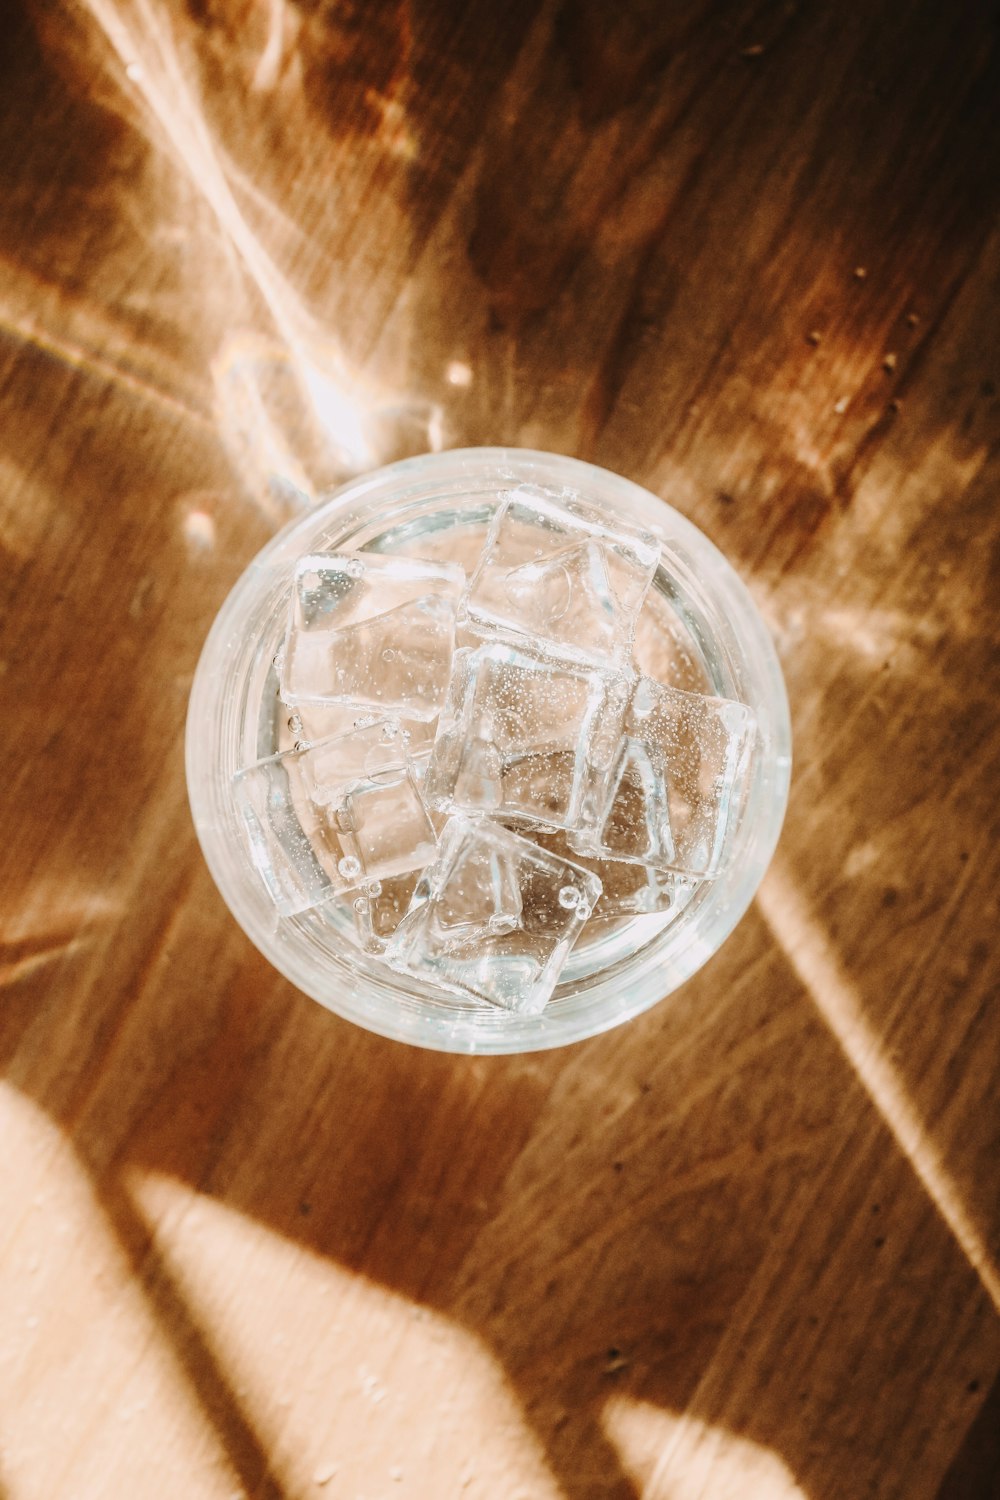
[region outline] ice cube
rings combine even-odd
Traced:
[[[539,1014],[549,1000],[567,956],[601,892],[601,881],[590,872],[544,849],[515,832],[487,819],[451,818],[442,837],[437,860],[419,877],[410,907],[386,947],[385,956],[392,967],[411,976],[520,1014]]]
[[[368,709],[362,709],[355,705],[302,703],[286,707],[287,728],[293,741],[310,744],[350,732],[364,716],[377,717]]]
[[[381,954],[408,908],[421,871],[415,870],[409,873],[369,884],[352,902],[359,941],[365,950],[374,954]]]
[[[623,742],[601,826],[596,835],[589,832],[570,834],[570,845],[597,856],[641,862],[656,869],[698,877],[717,875],[724,858],[726,832],[731,813],[742,795],[755,732],[755,719],[749,708],[735,701],[682,691],[641,676],[636,683],[625,717]]]
[[[464,571],[455,565],[380,554],[316,553],[300,558],[295,567],[288,629],[281,672],[281,697],[290,705],[349,703],[397,713],[404,717],[425,721],[435,716],[446,693],[454,642],[456,610],[465,581]]]
[[[382,721],[301,750],[286,751],[244,769],[234,778],[234,794],[252,859],[280,912],[289,916],[316,906],[336,893],[420,868],[434,856],[436,839],[398,723]]]
[[[560,856],[576,862],[600,878],[603,888],[601,897],[593,910],[592,921],[597,922],[648,914],[670,912],[676,915],[686,906],[701,882],[696,879],[629,860],[602,858],[575,850],[564,833],[538,831],[526,835],[541,846]]]
[[[456,652],[449,696],[443,709],[424,789],[429,803],[445,810],[484,812],[549,828],[583,828],[593,826],[606,801],[606,783],[614,765],[631,679],[625,674],[552,657],[526,647],[495,641]]]
[[[344,704],[317,704],[309,702],[287,706],[285,715],[288,733],[293,742],[311,744],[348,733],[355,728],[386,720],[397,722],[406,738],[407,749],[414,759],[430,753],[436,733],[436,719],[419,721],[363,706]]]
[[[522,485],[508,495],[492,520],[482,554],[462,604],[460,620],[477,631],[525,636],[577,660],[607,664],[628,662],[638,613],[659,561],[659,545],[653,535],[596,512],[571,497],[555,495],[536,486]]]

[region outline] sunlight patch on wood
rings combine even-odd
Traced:
[[[303,405],[308,408],[348,469],[360,470],[377,462],[364,433],[365,411],[377,393],[361,391],[357,374],[346,369],[326,330],[320,327],[253,229],[234,195],[225,152],[217,145],[188,66],[173,38],[169,21],[152,0],[134,0],[134,4],[118,6],[111,0],[87,0],[88,9],[122,64],[170,146],[174,159],[204,200],[266,306],[294,373]],[[223,357],[222,369],[228,368],[229,358]]]
[[[866,1016],[855,987],[844,971],[835,949],[793,880],[778,862],[772,866],[756,898],[762,915],[892,1134],[995,1306],[1000,1311],[1000,1273],[992,1260],[986,1243],[970,1216],[942,1154],[911,1101],[905,1080],[892,1062],[883,1043]]]
[[[266,1435],[266,1451],[294,1494],[308,1494],[324,1473],[348,1493],[459,1494],[465,1477],[476,1477],[476,1492],[559,1500],[561,1495],[501,1367],[477,1337],[448,1318],[342,1266],[307,1244],[309,1215],[289,1229],[301,1231],[302,1240],[282,1233],[170,1176],[132,1170],[127,1186],[196,1322],[209,1323],[212,1346],[253,1426]]]
[[[676,1414],[638,1400],[618,1395],[607,1402],[602,1412],[602,1422],[642,1500],[755,1500],[808,1500],[784,1462],[770,1449],[688,1415]]]
[[[61,1494],[88,1500],[147,1493],[151,1463],[163,1491],[194,1500],[227,1500],[239,1478],[229,1466],[196,1393],[184,1376],[70,1141],[42,1110],[11,1085],[0,1082],[0,1193],[5,1208],[0,1233],[0,1325],[4,1330],[0,1359],[0,1446],[4,1454],[4,1481],[15,1500],[49,1500]]]

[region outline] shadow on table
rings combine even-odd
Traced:
[[[160,1323],[249,1494],[281,1500],[284,1494],[213,1342],[173,1280],[120,1173],[169,1173],[336,1263],[466,1327],[501,1366],[567,1500],[638,1496],[606,1429],[609,1398],[640,1401],[778,1455],[811,1500],[840,1500],[863,1492],[858,1477],[918,1401],[940,1326],[929,1312],[930,1344],[918,1333],[857,1359],[870,1315],[863,1292],[870,1276],[879,1279],[880,1327],[889,1329],[912,1309],[912,1289],[877,1272],[878,1260],[906,1252],[907,1217],[923,1191],[899,1164],[889,1134],[871,1130],[869,1173],[845,1173],[828,1160],[872,1106],[751,915],[729,956],[734,968],[749,962],[760,976],[749,990],[719,962],[674,1001],[616,1036],[555,1057],[480,1062],[423,1055],[353,1033],[281,988],[237,995],[248,1020],[193,1067],[161,1058],[166,1084],[110,1170],[96,1118],[75,1134],[97,1194]],[[920,1241],[939,1271],[943,1302],[957,1316],[976,1284],[943,1224],[936,1220]],[[249,1161],[220,1139],[216,1110],[233,1107],[227,1081],[246,1069],[245,1103],[259,1096],[259,1133]],[[838,1381],[840,1422],[870,1424],[871,1435],[838,1452],[813,1428]],[[262,1067],[253,1061],[276,1004],[286,1017],[282,1038]],[[835,1295],[821,1290],[825,1273],[834,1276]],[[460,1120],[460,1150],[447,1151]],[[783,995],[776,1011],[762,996]],[[877,1387],[879,1414],[867,1409]]]
[[[977,1416],[947,1471],[936,1500],[991,1500],[1000,1487],[1000,1377],[992,1386]]]
[[[773,1455],[810,1500],[843,1500],[864,1494],[864,1470],[914,1407],[939,1398],[924,1388],[942,1332],[966,1315],[976,1284],[960,1250],[893,1149],[893,1141],[760,920],[751,914],[725,951],[677,997],[618,1033],[560,1054],[478,1061],[421,1053],[359,1033],[288,990],[254,955],[242,952],[215,996],[183,980],[148,997],[158,1012],[163,1088],[111,1159],[102,1116],[129,1087],[127,1050],[108,1071],[74,1134],[97,1195],[158,1320],[249,1495],[289,1500],[209,1328],[200,1323],[160,1251],[156,1227],[137,1206],[129,1174],[169,1174],[338,1265],[453,1320],[498,1360],[566,1500],[638,1495],[606,1426],[610,1401],[640,1402],[716,1435]],[[941,1284],[941,1305],[922,1329],[906,1328],[914,1306],[902,1262],[914,1235]],[[869,1430],[864,1442],[825,1441],[815,1425],[828,1410],[831,1383],[838,1389],[838,1421]],[[907,1331],[866,1345],[865,1284],[879,1285],[879,1326]],[[256,1120],[252,1143],[227,1130],[235,1106],[237,1120]],[[203,1039],[194,1055],[171,1055],[170,1036],[189,1049],[192,1025]],[[683,1481],[685,1457],[662,1452],[667,1476]],[[837,1161],[848,1140],[862,1163]]]

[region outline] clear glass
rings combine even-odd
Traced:
[[[383,1036],[442,1050],[473,1053],[512,1053],[569,1044],[619,1025],[666,997],[703,965],[729,935],[750,904],[774,850],[786,808],[790,771],[790,726],[785,688],[774,647],[750,596],[723,556],[705,536],[658,497],[619,476],[570,458],[530,450],[483,448],[432,454],[400,462],[349,483],[287,527],[258,554],[234,587],[212,626],[194,678],[187,724],[187,777],[194,822],[210,871],[232,913],[255,945],[291,982],[334,1012]],[[571,490],[587,502],[653,531],[670,551],[670,572],[659,568],[639,621],[635,650],[638,669],[660,682],[742,701],[754,711],[759,725],[745,796],[730,821],[731,859],[717,879],[700,885],[678,913],[655,913],[586,927],[550,1003],[540,1016],[524,1016],[467,1005],[389,970],[360,945],[349,901],[282,918],[243,849],[232,781],[239,769],[290,745],[289,710],[278,698],[275,659],[284,635],[295,561],[306,552],[350,549],[459,562],[471,573],[501,492],[520,482]]]

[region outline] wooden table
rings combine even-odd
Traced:
[[[1000,1493],[998,848],[998,232],[1000,56],[991,8],[971,1],[871,4],[445,0],[87,0],[70,9],[41,1],[4,27],[0,166],[4,775],[2,860],[0,1490],[5,1500],[460,1497],[681,1500],[982,1500]],[[410,451],[489,442],[539,446],[595,460],[650,486],[704,528],[744,574],[776,635],[793,704],[797,772],[783,841],[759,899],[726,947],[679,994],[623,1030],[555,1054],[476,1061],[410,1050],[356,1030],[293,991],[252,949],[215,894],[189,824],[181,759],[186,698],[202,640],[223,596],[263,541],[322,485]]]

